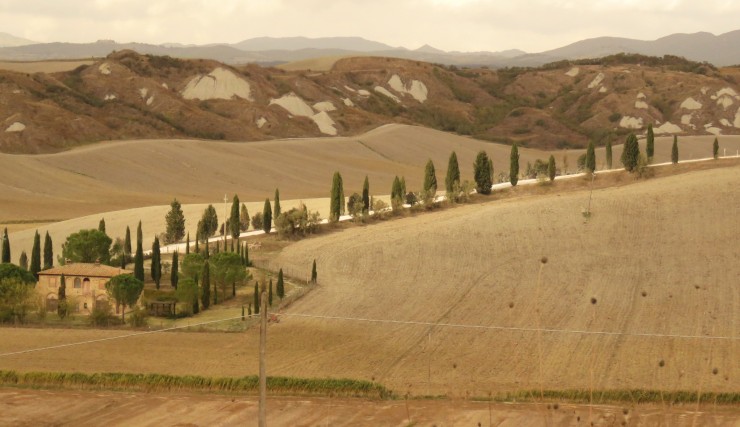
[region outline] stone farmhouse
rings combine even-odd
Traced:
[[[58,304],[58,290],[61,283],[61,275],[65,276],[65,293],[68,301],[75,303],[69,308],[73,312],[86,315],[91,314],[94,308],[103,308],[110,309],[113,304],[109,303],[105,285],[112,277],[122,274],[133,274],[132,271],[95,263],[72,263],[51,268],[40,272],[36,289],[39,295],[45,300],[47,311],[56,311]]]

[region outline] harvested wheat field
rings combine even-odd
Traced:
[[[258,402],[254,397],[186,394],[148,394],[71,391],[48,391],[13,389],[0,389],[0,426],[34,426],[47,425],[52,418],[57,423],[87,426],[124,423],[137,426],[188,425],[250,425],[257,418]],[[279,397],[269,399],[267,407],[267,420],[273,425],[298,426],[330,425],[334,426],[449,425],[479,425],[516,426],[533,425],[572,426],[589,419],[589,408],[585,405],[561,404],[557,405],[508,404],[462,401],[419,400],[403,401],[372,401],[357,399],[286,398]],[[598,426],[618,425],[623,421],[633,425],[674,425],[691,421],[697,425],[734,426],[738,416],[732,408],[705,405],[700,412],[689,406],[670,407],[655,405],[597,406],[591,408],[593,425]]]
[[[581,213],[589,198],[588,191],[559,192],[556,184],[546,196],[502,199],[363,227],[355,227],[294,243],[283,250],[274,264],[298,271],[309,271],[311,260],[318,258],[319,286],[284,312],[280,322],[270,325],[268,341],[268,374],[304,377],[344,377],[378,381],[400,394],[464,396],[483,396],[490,392],[527,389],[648,389],[737,392],[740,387],[737,332],[740,325],[740,248],[737,244],[740,233],[738,186],[740,169],[737,165],[636,182],[630,185],[597,190],[593,193],[592,216],[586,220]],[[244,334],[204,333],[162,333],[0,358],[0,369],[102,372],[149,372],[230,376],[256,373],[258,332],[254,327]],[[7,329],[0,329],[0,353],[120,335],[127,332],[97,330]]]
[[[54,73],[74,70],[80,66],[93,64],[96,61],[90,60],[63,60],[61,61],[31,61],[27,62],[21,61],[0,61],[0,70],[4,70],[13,71],[21,73]]]

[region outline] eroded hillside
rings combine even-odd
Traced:
[[[6,152],[38,153],[59,151],[82,144],[101,140],[182,137],[244,141],[287,137],[355,135],[382,124],[394,122],[417,124],[500,142],[515,142],[535,148],[583,147],[590,138],[602,144],[608,139],[621,140],[628,131],[643,132],[649,123],[654,123],[658,134],[733,134],[740,128],[740,91],[737,68],[721,69],[683,61],[628,57],[575,64],[565,62],[536,69],[463,69],[400,59],[363,57],[339,59],[329,72],[289,71],[252,65],[233,67],[209,60],[183,60],[124,51],[68,72],[23,74],[9,71],[0,71],[0,150]]]

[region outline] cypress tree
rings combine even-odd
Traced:
[[[120,268],[122,269],[126,269],[127,263],[125,255],[124,255],[120,257]]]
[[[250,266],[249,254],[249,250],[248,243],[245,243],[244,253],[245,263],[246,266]]]
[[[189,232],[187,233],[186,248],[186,255],[190,253],[190,243]]]
[[[2,263],[10,263],[11,261],[11,256],[10,243],[7,230],[7,227],[5,227],[3,236],[2,249]]]
[[[104,233],[106,233],[106,226],[104,218],[100,218],[102,219],[100,220],[98,230]]]
[[[718,140],[719,139],[715,138],[713,144],[713,158],[716,159],[718,158],[719,146]]]
[[[143,245],[143,239],[142,235],[141,220],[139,223],[137,230],[137,244],[135,257],[134,262],[134,277],[143,283],[145,278],[144,268]]]
[[[272,226],[272,211],[270,201],[267,197],[264,204],[263,213],[263,229],[266,234],[270,233]]]
[[[476,184],[476,191],[480,194],[490,194],[492,185],[491,178],[489,158],[484,150],[480,150],[477,155],[474,164],[474,177]]]
[[[195,243],[195,247],[194,249],[195,253],[199,253],[200,252],[199,247],[199,240],[200,240],[196,235]]]
[[[161,272],[161,257],[159,239],[156,235],[152,247],[152,253],[150,269],[152,279],[154,280],[156,286],[156,290],[160,288]]]
[[[62,274],[60,280],[60,285],[58,289],[57,303],[58,301],[57,312],[58,316],[62,319],[67,316],[66,297],[66,282],[64,274]]]
[[[519,157],[518,148],[516,143],[514,143],[511,148],[510,161],[510,182],[512,186],[516,186],[518,182],[519,168]]]
[[[489,162],[489,171],[491,183],[493,184],[494,180],[494,167],[492,159],[489,156],[488,164]]]
[[[210,260],[206,259],[203,265],[202,272],[201,287],[202,285],[202,294],[201,303],[204,310],[208,309],[210,305],[211,301],[210,292],[210,270],[209,261]],[[214,304],[218,303],[217,302],[217,293],[214,288]]]
[[[343,184],[341,175],[338,171],[333,174],[331,193],[330,194],[330,216],[329,220],[336,223],[344,210]]]
[[[311,275],[311,282],[315,284],[317,281],[317,270],[316,261],[314,258],[313,263]]]
[[[124,257],[126,258],[126,262],[130,262],[132,253],[132,248],[131,237],[130,228],[127,226],[126,228],[124,244]]]
[[[274,208],[273,217],[276,219],[280,216],[281,212],[280,200],[279,189],[275,188],[274,203]]]
[[[198,295],[195,295],[193,299],[193,314],[198,314],[200,310],[199,306],[199,302]]]
[[[255,310],[254,311],[255,315],[260,313],[260,298],[259,291],[258,282],[255,282],[254,288],[254,292],[253,297]]]
[[[272,279],[270,279],[268,291],[268,305],[271,307],[273,303],[273,284]]]
[[[430,158],[425,166],[425,170],[423,184],[423,190],[426,196],[434,199],[434,196],[437,190],[437,181],[435,169],[433,162]]]
[[[550,182],[554,181],[556,174],[556,165],[554,155],[551,155],[548,162],[548,175]]]
[[[277,295],[281,300],[285,297],[284,284],[283,272],[282,267],[279,271],[278,275],[276,293],[277,291]]]
[[[239,239],[241,231],[240,222],[240,202],[238,196],[235,194],[233,198],[230,215],[229,224],[229,228],[230,234],[232,238],[232,247],[233,245],[233,241]]]
[[[240,231],[243,232],[247,231],[249,227],[250,222],[250,218],[248,210],[245,204],[243,203],[241,204],[240,213]]]
[[[400,179],[401,194],[400,192],[401,197],[405,200],[405,197],[407,193],[407,189],[406,185],[405,176],[402,176]]]
[[[41,269],[41,259],[40,236],[36,230],[34,237],[29,271],[33,274],[38,281],[38,274]]]
[[[391,195],[391,199],[398,198],[396,197],[401,197],[402,194],[402,190],[400,180],[398,176],[395,176],[392,184]]]
[[[590,141],[587,148],[586,155],[585,168],[588,173],[592,173],[595,171],[596,167],[595,153],[595,149],[593,141]]]
[[[606,165],[607,169],[611,169],[612,167],[613,158],[612,153],[612,146],[611,141],[607,141],[606,146]]]
[[[172,243],[181,241],[185,234],[185,220],[181,205],[175,198],[171,204],[171,208],[166,217],[166,230],[165,235],[166,242]]]
[[[458,186],[459,188],[460,180],[460,175],[459,166],[456,154],[453,150],[450,156],[448,162],[447,174],[445,180],[445,184],[446,192],[449,194],[453,193],[455,187]]]
[[[176,250],[173,255],[172,261],[171,274],[170,281],[173,288],[177,289],[178,282],[179,278],[178,271],[179,273],[179,254]]]
[[[27,255],[25,251],[22,251],[22,252],[19,259],[19,267],[25,270],[29,269],[28,263],[28,259]]]
[[[43,269],[45,270],[53,267],[53,249],[52,240],[47,230],[45,236],[43,254]]]
[[[653,127],[650,123],[647,130],[646,147],[646,154],[649,162],[653,160],[654,154],[654,136]]]
[[[679,154],[677,141],[677,137],[675,134],[672,147],[671,158],[673,164],[677,164],[679,160]]]
[[[363,185],[362,195],[363,207],[363,213],[368,213],[371,208],[370,204],[369,189],[369,180],[367,174],[366,176]]]
[[[639,156],[639,145],[636,137],[634,133],[630,133],[627,138],[624,147],[621,158],[621,161],[625,168],[628,172],[632,172],[636,168]]]

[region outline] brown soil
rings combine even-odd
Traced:
[[[302,426],[330,425],[334,426],[463,425],[561,426],[584,425],[605,426],[620,425],[623,421],[630,425],[675,425],[689,423],[696,425],[735,426],[740,422],[740,414],[737,408],[705,404],[696,412],[694,406],[628,405],[620,406],[600,405],[590,408],[586,405],[558,403],[556,410],[553,402],[538,404],[505,404],[482,402],[446,400],[372,401],[357,399],[315,398],[278,398],[268,398],[266,419],[269,425]],[[77,426],[118,425],[159,426],[254,425],[258,414],[258,403],[256,397],[189,394],[154,394],[71,391],[48,391],[5,388],[0,390],[0,426],[24,426],[73,425]]]

